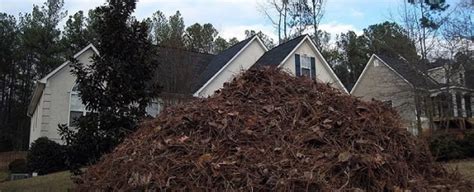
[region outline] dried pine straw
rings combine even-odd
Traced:
[[[440,165],[435,163],[425,143],[416,139],[401,126],[400,119],[395,111],[386,107],[380,102],[364,102],[328,86],[305,78],[294,78],[278,69],[251,69],[227,85],[211,98],[196,101],[167,109],[156,119],[145,124],[97,164],[89,168],[79,181],[77,191],[130,191],[134,190],[145,191],[344,191],[399,191],[406,190],[421,191],[430,190],[447,191],[451,190],[472,191],[472,185],[456,174],[449,173]]]

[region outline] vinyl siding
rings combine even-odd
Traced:
[[[256,41],[258,40],[253,40],[245,49],[228,65],[215,77],[211,81],[198,95],[200,97],[207,97],[213,94],[217,90],[221,89],[224,83],[230,81],[239,74],[243,71],[248,69],[265,53],[265,49]]]

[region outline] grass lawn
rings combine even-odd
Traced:
[[[446,163],[447,167],[455,169],[457,168],[459,172],[467,178],[474,182],[474,159],[467,159],[469,160],[464,160],[454,161]]]
[[[0,183],[0,192],[8,192],[12,191],[13,192],[37,192],[35,191],[41,192],[45,191],[46,192],[57,192],[55,191],[61,192],[68,191],[73,188],[73,183],[70,178],[70,171],[65,171],[51,174],[27,179],[12,181],[4,182]]]
[[[28,179],[13,181],[1,182],[1,181],[8,176],[9,173],[0,171],[0,188],[0,192],[11,192],[9,191],[18,192],[37,192],[35,191],[42,192],[52,192],[59,191],[57,192],[70,191],[74,186],[74,185],[70,178],[71,175],[69,171],[60,172]],[[449,168],[455,169],[457,168],[462,175],[474,182],[474,159],[469,159],[467,160],[453,161],[444,164]]]
[[[0,170],[0,182],[2,182],[8,179],[9,173],[8,171]]]

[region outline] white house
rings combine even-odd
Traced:
[[[157,76],[162,77],[168,75],[164,80],[170,79],[177,86],[176,82],[185,81],[186,88],[180,90],[179,94],[173,93],[174,89],[168,88],[169,91],[159,96],[156,102],[152,103],[148,109],[149,114],[154,115],[160,110],[165,107],[192,97],[209,97],[217,90],[222,88],[223,84],[250,67],[269,66],[279,67],[293,75],[300,76],[308,76],[321,82],[329,83],[333,86],[347,92],[344,87],[315,46],[309,36],[303,35],[269,50],[266,47],[258,36],[253,36],[238,43],[218,54],[214,55],[162,48],[160,49],[158,54],[163,63],[177,62],[181,64],[172,66],[186,66],[193,65],[190,70],[185,70],[186,74],[179,77],[173,77],[180,73],[161,72]],[[31,118],[30,143],[40,137],[47,137],[57,142],[62,142],[58,133],[58,124],[66,124],[73,126],[74,120],[87,112],[77,93],[76,78],[70,71],[70,62],[66,62],[37,82],[28,110],[28,114]],[[90,57],[94,54],[99,54],[97,50],[93,45],[89,45],[74,56],[81,63],[89,65],[92,61]],[[172,100],[163,101],[165,97],[175,97]],[[166,66],[160,71],[170,67]]]
[[[255,66],[275,66],[296,76],[306,76],[324,83],[328,83],[337,88],[347,93],[347,91],[342,83],[317,48],[309,35],[302,35],[278,46],[267,52],[256,62]]]
[[[76,77],[71,74],[71,62],[67,61],[40,80],[36,81],[35,89],[28,108],[27,115],[31,117],[30,128],[30,143],[40,137],[47,137],[52,140],[57,142],[61,142],[60,136],[58,132],[58,124],[62,124],[69,123],[71,118],[72,117],[84,114],[85,110],[75,89]],[[95,54],[98,54],[98,50],[91,44],[73,56],[79,62],[87,65],[93,61],[91,57]]]

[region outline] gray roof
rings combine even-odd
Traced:
[[[438,84],[432,79],[427,75],[422,72],[414,65],[408,63],[407,60],[400,56],[398,57],[389,56],[385,55],[376,55],[411,84],[416,87],[419,88],[431,89],[439,87],[438,86]]]
[[[255,65],[256,66],[278,66],[291,52],[307,35],[302,35],[278,46],[268,51],[258,59]]]
[[[196,91],[209,81],[210,77],[211,78],[223,67],[242,49],[255,37],[253,36],[251,37],[246,39],[234,45],[215,56],[214,57],[203,71],[197,80],[197,82],[194,87],[194,91]]]
[[[158,47],[157,50],[157,56],[155,60],[158,64],[158,68],[155,73],[154,80],[163,86],[162,92],[184,94],[192,94],[199,75],[203,73],[204,70],[215,56],[211,54],[201,53],[172,48]]]

